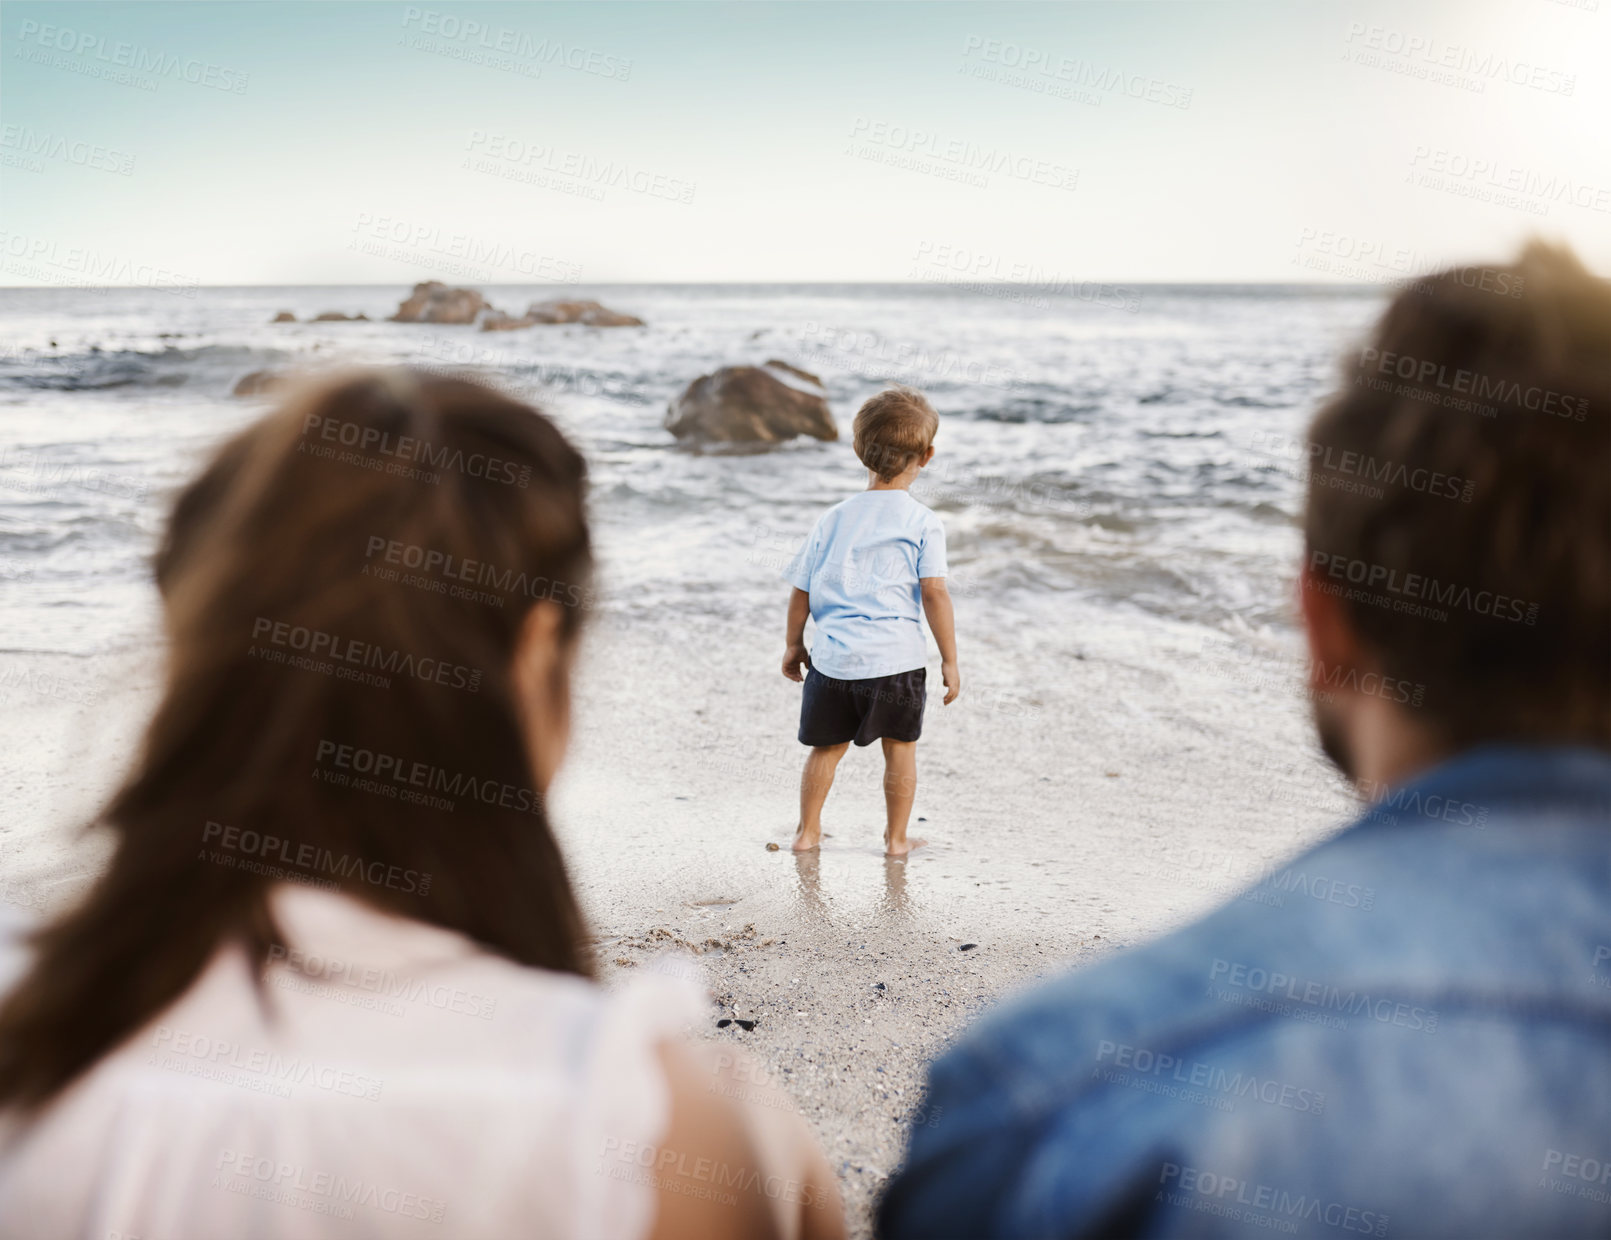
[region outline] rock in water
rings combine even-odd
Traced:
[[[497,309],[490,309],[481,322],[481,331],[502,331],[522,329],[533,325],[534,321],[527,317],[517,318]]]
[[[663,426],[679,439],[710,442],[775,443],[803,434],[831,442],[839,437],[821,382],[817,377],[779,360],[770,360],[763,366],[730,366],[694,380],[668,408]]]
[[[274,323],[296,322],[296,316],[291,312],[282,310],[275,315],[272,321]]]
[[[537,325],[578,323],[594,327],[643,326],[643,319],[611,310],[592,300],[549,300],[530,304],[525,315],[518,318],[496,311],[491,311],[482,322],[482,331],[515,330]]]
[[[578,323],[595,327],[640,326],[644,325],[640,318],[608,309],[596,301],[586,300],[550,300],[531,304],[526,315],[538,323]]]
[[[330,311],[332,312],[322,312],[314,317],[313,322],[345,322],[368,321],[367,315],[360,313],[353,315],[349,315],[343,312]]]
[[[245,397],[269,394],[284,382],[284,377],[271,370],[259,370],[247,374],[238,381],[232,390],[232,396]]]
[[[447,324],[472,324],[481,313],[490,308],[483,295],[474,289],[449,287],[438,280],[418,283],[409,297],[402,302],[390,321]]]

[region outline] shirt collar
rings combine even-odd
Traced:
[[[1361,826],[1399,820],[1397,808],[1409,804],[1425,804],[1436,798],[1461,801],[1494,810],[1524,805],[1534,810],[1563,809],[1599,816],[1611,815],[1611,753],[1587,746],[1492,744],[1467,749],[1385,790],[1356,825]]]

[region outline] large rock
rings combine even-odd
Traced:
[[[613,311],[592,300],[571,300],[556,299],[534,303],[528,308],[527,316],[539,323],[577,323],[597,327],[642,326],[644,321],[635,316]]]
[[[502,331],[522,329],[534,325],[535,320],[528,317],[516,317],[495,309],[489,309],[481,322],[481,331]]]
[[[439,281],[429,281],[417,284],[409,297],[402,302],[390,321],[442,324],[472,324],[483,311],[491,309],[481,292],[472,289],[450,287]]]
[[[294,313],[287,311],[280,311],[274,317],[272,323],[293,323],[297,321]]]
[[[271,370],[259,370],[247,374],[238,381],[232,391],[232,395],[238,397],[247,397],[271,394],[286,381],[284,376]]]
[[[643,326],[643,319],[611,310],[592,300],[561,300],[557,299],[533,303],[523,316],[517,318],[497,311],[490,312],[482,322],[482,331],[515,330],[537,325],[580,323],[587,326],[598,327]]]
[[[839,436],[819,378],[774,358],[762,366],[728,366],[692,381],[680,396],[668,406],[664,427],[679,439],[701,442],[776,443],[802,434],[830,442]]]

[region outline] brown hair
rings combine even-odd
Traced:
[[[1305,526],[1309,579],[1340,599],[1356,633],[1387,674],[1426,688],[1420,715],[1451,748],[1488,740],[1567,741],[1611,748],[1611,345],[1611,286],[1591,275],[1568,250],[1534,242],[1507,268],[1461,267],[1436,274],[1397,294],[1362,348],[1345,359],[1341,388],[1320,410],[1309,431],[1310,481]]]
[[[854,419],[853,444],[858,458],[884,481],[889,481],[900,475],[914,460],[920,460],[932,444],[938,429],[938,416],[923,394],[913,388],[897,385],[883,391],[865,401]]]
[[[171,646],[165,688],[135,767],[102,815],[117,844],[108,868],[79,905],[36,934],[33,966],[0,1009],[0,1106],[37,1107],[184,993],[222,944],[241,943],[260,967],[278,938],[267,898],[273,883],[287,876],[337,888],[382,909],[458,931],[519,964],[589,975],[581,915],[533,779],[511,667],[523,621],[538,596],[561,603],[567,635],[580,625],[576,598],[591,566],[583,459],[537,410],[468,380],[408,371],[361,371],[312,384],[227,443],[178,499],[156,562]],[[459,576],[473,563],[485,588],[467,602],[462,592],[410,587],[385,565],[393,546],[450,556]],[[339,771],[341,747],[389,760],[371,783]],[[442,796],[391,796],[418,787]]]

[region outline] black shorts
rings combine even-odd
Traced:
[[[883,676],[856,680],[836,680],[810,669],[804,684],[798,740],[813,747],[837,745],[852,741],[860,747],[882,738],[908,742],[920,739],[926,699],[926,669],[919,668]]]

